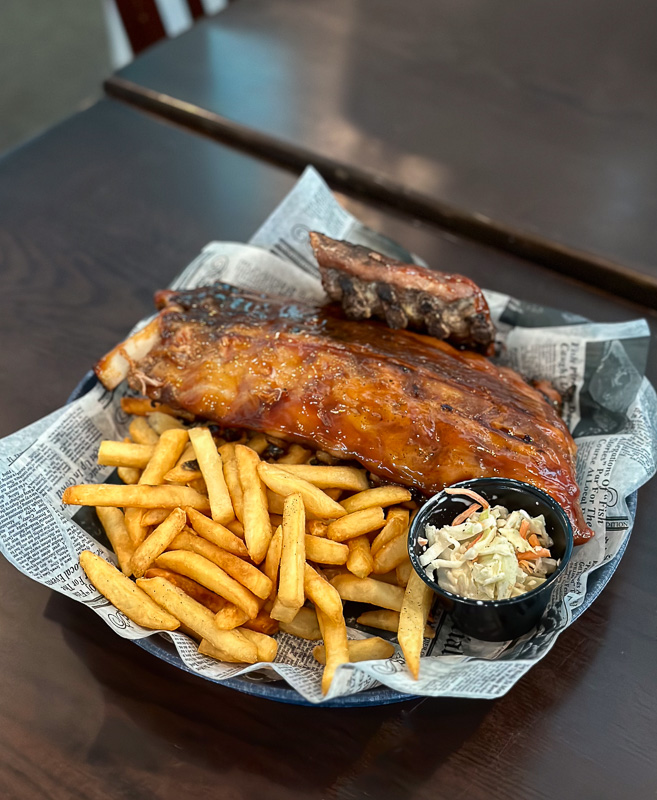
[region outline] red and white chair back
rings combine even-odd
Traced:
[[[103,0],[110,47],[110,56],[114,67],[118,69],[131,61],[133,57],[161,39],[167,37],[172,38],[190,28],[196,19],[216,13],[224,8],[230,0]]]

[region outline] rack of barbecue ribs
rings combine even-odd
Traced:
[[[547,492],[565,508],[580,543],[592,535],[582,516],[574,466],[576,447],[563,421],[541,395],[512,370],[497,366],[480,354],[456,349],[446,342],[406,330],[392,330],[378,321],[348,321],[337,306],[321,307],[217,285],[186,291],[161,291],[155,296],[160,313],[147,327],[103,357],[95,372],[107,388],[114,388],[126,377],[131,387],[155,399],[221,425],[269,432],[358,462],[385,481],[403,484],[429,495],[455,482],[485,476],[501,476],[526,481]]]
[[[473,349],[488,355],[492,354],[495,331],[486,301],[480,288],[470,278],[457,274],[448,274],[413,264],[407,264],[387,257],[363,246],[333,239],[316,232],[310,232],[310,240],[319,268],[323,286],[330,300],[340,303],[346,316],[351,319],[362,320],[372,318],[382,319],[392,329],[410,329],[427,333],[435,338],[447,340],[455,346]]]

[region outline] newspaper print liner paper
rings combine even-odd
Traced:
[[[585,517],[597,535],[585,545],[577,548],[539,628],[516,642],[492,644],[473,640],[456,630],[444,614],[436,619],[437,638],[426,641],[419,681],[411,679],[398,648],[390,660],[341,665],[326,698],[320,694],[321,668],[311,656],[314,643],[278,633],[279,651],[276,663],[239,668],[199,655],[193,642],[183,634],[146,631],[127,619],[94,590],[80,569],[77,554],[88,548],[116,564],[92,510],[65,507],[60,500],[64,488],[75,483],[104,482],[113,470],[96,464],[97,446],[103,438],[121,439],[127,432],[127,420],[119,405],[124,386],[109,394],[98,386],[79,400],[0,442],[0,548],[8,560],[29,577],[93,608],[119,635],[133,640],[155,635],[169,636],[185,666],[197,674],[219,681],[257,671],[264,677],[283,679],[309,703],[319,703],[380,685],[413,695],[491,698],[501,696],[549,650],[585,599],[589,573],[614,557],[630,535],[632,520],[625,499],[653,475],[657,460],[657,396],[644,376],[650,332],[644,320],[615,324],[592,324],[582,318],[486,291],[499,334],[504,361],[528,377],[551,379],[565,396],[565,417],[579,444],[577,471]],[[217,280],[253,289],[315,300],[324,297],[307,236],[312,228],[408,260],[411,256],[398,245],[366,228],[340,207],[319,175],[311,167],[247,245],[214,242],[171,284],[175,288],[199,286]],[[372,635],[348,620],[350,639]]]

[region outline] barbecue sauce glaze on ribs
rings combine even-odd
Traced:
[[[221,284],[195,290],[157,293],[159,340],[146,356],[130,366],[130,385],[156,399],[223,425],[276,433],[359,462],[384,480],[401,483],[430,494],[461,480],[485,476],[501,476],[522,480],[541,488],[562,504],[572,522],[578,544],[593,535],[582,517],[574,466],[576,447],[564,423],[541,395],[510,369],[496,366],[477,353],[456,350],[447,343],[405,330],[394,331],[375,321],[354,322],[343,318],[337,307],[320,307],[252,293]]]

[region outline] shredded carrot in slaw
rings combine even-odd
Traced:
[[[478,503],[485,509],[489,508],[490,506],[489,502],[484,498],[472,490],[471,489],[455,487],[448,487],[443,491],[450,495],[462,495],[470,498],[477,503]]]
[[[465,510],[455,517],[451,524],[454,526],[461,524],[471,517],[475,513],[479,510],[481,506],[477,503],[474,503]]]
[[[551,555],[549,549],[541,548],[536,551],[529,551],[521,553],[516,554],[518,561],[529,560],[537,560],[542,557],[549,558]]]
[[[519,531],[519,535],[524,539],[526,540],[527,538],[527,533],[529,529],[529,521],[525,518],[521,523]]]

